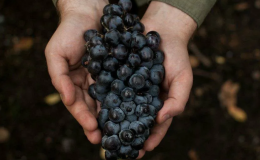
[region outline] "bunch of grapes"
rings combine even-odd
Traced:
[[[102,34],[98,33],[97,30],[92,29],[85,32],[83,37],[86,41],[87,52],[82,59],[82,65],[87,68],[92,77],[97,82],[89,86],[88,92],[91,97],[101,102],[101,109],[99,113],[98,120],[99,127],[103,133],[102,146],[106,151],[105,156],[107,160],[115,160],[118,158],[129,158],[134,159],[138,157],[140,148],[142,149],[145,141],[149,137],[150,131],[154,124],[157,113],[163,106],[163,102],[158,98],[160,91],[159,85],[163,80],[165,72],[163,64],[164,58],[164,53],[158,49],[160,42],[160,35],[155,31],[148,32],[146,36],[142,34],[145,29],[138,16],[128,12],[132,9],[132,4],[130,0],[119,0],[118,4],[109,4],[102,9],[104,14],[100,20],[102,27]]]

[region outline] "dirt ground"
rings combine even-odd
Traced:
[[[260,84],[260,0],[219,0],[203,24],[196,32],[189,46],[189,50],[194,73],[194,85],[185,111],[182,115],[175,117],[171,127],[162,142],[154,151],[147,153],[143,160],[167,160],[171,159],[182,160],[260,160],[260,115],[259,102]],[[58,17],[51,0],[41,1],[29,0],[25,1],[13,0],[1,0],[0,5],[0,139],[0,160],[100,160],[99,151],[101,145],[93,145],[89,143],[80,126],[68,112],[61,102],[54,105],[47,105],[43,97],[56,92],[52,85],[47,70],[44,49],[49,39],[57,27]]]

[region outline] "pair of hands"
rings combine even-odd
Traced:
[[[96,118],[100,109],[100,104],[88,95],[88,87],[94,82],[87,70],[81,66],[81,58],[85,52],[83,33],[89,29],[95,29],[100,30],[100,24],[99,20],[102,15],[103,7],[109,2],[106,0],[59,0],[57,5],[60,12],[61,19],[61,23],[49,42],[45,51],[49,73],[53,84],[61,95],[62,100],[66,107],[84,129],[85,134],[91,143],[96,144],[101,142],[101,134],[97,123]],[[145,151],[152,151],[161,141],[165,135],[172,121],[172,117],[181,113],[184,109],[187,102],[192,84],[193,78],[187,50],[187,45],[189,40],[197,26],[193,19],[181,11],[165,3],[153,1],[150,5],[141,21],[145,26],[146,33],[152,30],[157,31],[161,36],[162,41],[160,47],[165,52],[165,59],[164,64],[166,73],[164,81],[162,85],[161,97],[165,100],[163,108],[159,111],[156,121],[158,122],[152,130],[149,138],[145,143],[144,147],[139,153],[139,159],[145,154]]]

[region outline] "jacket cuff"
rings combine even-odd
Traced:
[[[57,7],[57,1],[59,0],[52,0],[55,7]]]
[[[168,4],[177,8],[181,10],[187,14],[194,19],[198,26],[199,27],[202,23],[209,12],[216,2],[216,0],[153,0],[156,1],[160,1]]]

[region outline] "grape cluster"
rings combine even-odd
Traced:
[[[107,160],[115,160],[118,158],[129,158],[133,159],[137,158],[139,154],[139,150],[143,148],[145,140],[149,137],[150,131],[154,124],[157,113],[163,106],[163,102],[159,98],[160,89],[159,85],[163,80],[165,72],[163,64],[164,58],[164,53],[158,49],[160,42],[160,35],[155,31],[151,31],[144,35],[145,26],[141,23],[138,16],[128,12],[132,9],[132,4],[130,0],[119,0],[118,4],[109,4],[102,9],[104,14],[100,21],[102,28],[102,33],[98,33],[98,31],[94,29],[89,30],[84,33],[84,38],[86,42],[87,52],[82,59],[82,65],[87,68],[92,77],[97,82],[89,86],[88,92],[91,97],[101,102],[101,109],[98,116],[98,121],[99,127],[103,133],[102,146],[106,151],[105,156]]]

